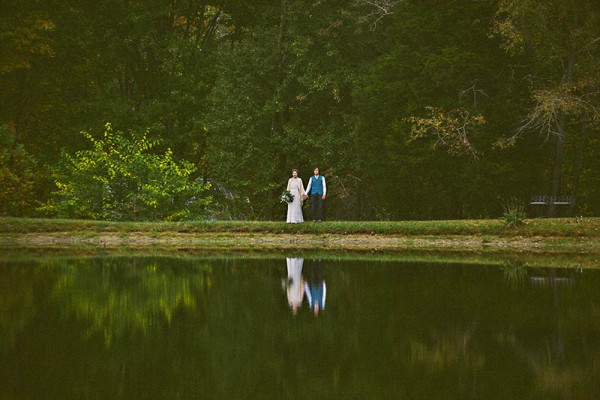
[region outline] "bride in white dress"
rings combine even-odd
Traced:
[[[297,314],[298,310],[302,305],[305,292],[305,282],[302,275],[303,262],[304,258],[286,258],[287,268],[287,282],[286,289],[289,307],[292,311],[293,315]]]
[[[292,202],[288,204],[287,218],[286,223],[300,223],[304,222],[302,210],[302,202],[303,196],[307,196],[303,184],[302,180],[298,176],[298,172],[295,168],[292,172],[292,177],[288,181],[287,188],[291,193],[294,197]]]

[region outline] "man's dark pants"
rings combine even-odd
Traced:
[[[318,220],[320,220],[319,221],[323,219],[323,202],[322,195],[320,194],[311,194],[311,213],[312,219],[313,221]]]

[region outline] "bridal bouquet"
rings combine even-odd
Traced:
[[[289,190],[284,190],[281,195],[280,197],[280,201],[283,203],[292,203],[294,199],[294,197]]]

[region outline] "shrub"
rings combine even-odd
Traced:
[[[86,132],[81,133],[92,143],[92,149],[79,151],[72,155],[62,153],[62,161],[54,173],[57,190],[53,193],[50,201],[42,208],[46,213],[62,217],[113,220],[183,220],[201,217],[205,206],[210,203],[210,197],[204,194],[209,185],[191,178],[196,169],[192,163],[185,161],[176,162],[170,149],[161,155],[150,152],[159,142],[148,138],[146,133],[139,135],[131,133],[127,137],[120,131],[113,131],[111,125],[107,123],[103,138],[96,139]]]
[[[504,203],[504,211],[503,218],[505,222],[508,227],[514,227],[522,225],[527,216],[525,210],[524,202],[517,199],[513,198]]]

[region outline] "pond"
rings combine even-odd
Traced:
[[[322,258],[295,256],[180,257],[166,256],[37,257],[0,262],[0,399],[233,399],[242,398],[273,399],[300,398],[387,399],[600,399],[600,271],[571,269],[527,268],[509,263],[504,266],[405,262],[354,257]]]

